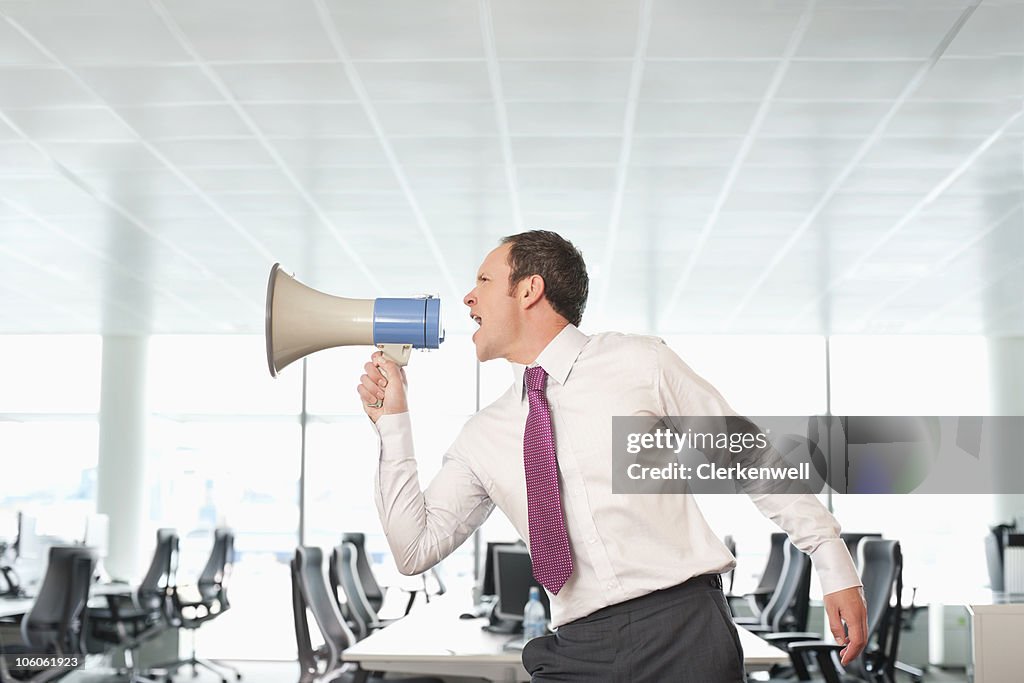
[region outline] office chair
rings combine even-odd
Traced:
[[[350,543],[354,546],[357,575],[367,602],[373,614],[377,614],[381,610],[387,589],[380,586],[373,573],[365,546],[365,534],[360,532],[347,532],[342,534],[342,543]],[[422,575],[423,589],[399,588],[408,594],[404,614],[408,614],[414,605],[418,594],[422,592],[428,603],[432,595],[443,595],[446,591],[446,586],[439,569],[435,566],[429,572]],[[341,587],[340,576],[337,570],[338,566],[335,560],[336,553],[331,553],[329,578],[334,595],[339,597],[338,602],[339,609],[346,622],[353,631],[359,631],[358,618],[351,613],[351,609],[347,602],[340,600],[339,588]],[[437,589],[432,591],[428,588],[427,574],[433,579]],[[341,595],[346,592],[342,588]]]
[[[230,665],[198,658],[196,654],[196,631],[203,624],[220,616],[230,608],[227,591],[227,582],[233,560],[234,533],[225,527],[214,530],[214,542],[208,559],[195,586],[174,586],[171,592],[171,611],[170,622],[173,627],[182,628],[189,631],[191,638],[191,653],[190,657],[156,665],[152,668],[176,671],[183,666],[191,665],[193,678],[198,675],[198,668],[202,667],[220,677],[223,683],[229,683],[222,670],[229,670],[237,681],[242,679],[241,673]]]
[[[805,631],[809,609],[809,593],[811,570],[810,558],[787,540],[783,545],[783,564],[777,583],[767,604],[756,617],[742,617],[733,619],[736,623],[759,635],[773,633]]]
[[[291,563],[293,617],[296,632],[300,669],[299,683],[364,683],[372,678],[376,680],[381,676],[363,670],[342,661],[341,652],[355,642],[355,637],[342,618],[324,575],[323,556],[321,549],[316,547],[299,546]],[[311,644],[307,611],[311,613],[324,641],[324,646],[314,649]],[[387,680],[403,683],[442,683],[437,678],[410,678],[392,679]]]
[[[374,612],[378,612],[383,605],[384,591],[377,581],[372,571],[365,546],[365,534],[361,532],[348,532],[342,534],[341,543],[352,543],[356,550],[356,564],[359,580],[362,586],[362,590],[370,606]]]
[[[360,555],[354,543],[344,542],[332,550],[329,569],[332,585],[336,582],[346,597],[345,603],[348,613],[348,621],[357,641],[367,637],[372,631],[385,627],[395,620],[381,620],[363,590],[363,585],[359,578],[358,561]]]
[[[148,571],[134,592],[106,595],[107,604],[106,608],[89,608],[88,615],[91,622],[91,633],[98,640],[124,648],[125,668],[118,673],[128,676],[128,683],[158,683],[155,679],[146,677],[135,670],[135,651],[141,643],[155,636],[168,626],[170,617],[170,597],[174,586],[179,537],[174,529],[160,529],[157,533],[157,543]]]
[[[789,643],[788,649],[794,663],[805,655],[813,654],[818,664],[820,680],[826,683],[894,683],[900,633],[902,581],[902,556],[899,541],[869,538],[863,541],[863,564],[861,575],[867,607],[868,643],[863,653],[844,669],[835,656],[844,646],[819,640]],[[801,680],[813,680],[809,676]]]
[[[84,626],[86,622],[86,606],[98,558],[93,549],[80,546],[54,546],[49,549],[47,569],[36,598],[20,624],[21,643],[14,644],[0,643],[0,651],[6,655],[27,654],[44,654],[85,657]],[[0,681],[7,683],[14,681],[30,681],[39,682],[55,680],[69,672],[53,668],[34,670],[9,671],[4,660],[0,657]]]
[[[781,575],[768,603],[758,616],[734,618],[734,622],[779,647],[795,640],[819,639],[818,634],[806,632],[809,609],[809,593],[811,570],[811,558],[787,540],[783,546],[783,565]],[[798,677],[806,676],[807,665],[801,659],[793,658],[792,671],[790,666],[772,666],[771,676],[778,676],[794,674]]]
[[[784,562],[784,549],[789,537],[783,532],[771,533],[769,554],[764,568],[759,579],[757,587],[751,592],[738,596],[727,594],[727,598],[734,617],[744,618],[737,614],[737,604],[742,600],[755,618],[759,616],[770,600],[773,593],[778,585],[782,574]]]
[[[735,571],[735,567],[723,575],[723,583],[727,586],[726,595],[728,596],[732,595],[734,585]],[[726,535],[723,539],[723,543],[732,555],[736,557],[737,548],[735,540],[732,535]]]
[[[869,538],[881,538],[883,534],[875,532],[862,533],[858,532],[842,532],[840,535],[854,561],[855,566],[859,571],[861,564],[861,559],[859,553],[859,548],[862,541]]]
[[[991,590],[995,592],[1003,592],[1005,588],[1004,559],[1007,535],[1016,530],[1015,524],[1000,524],[990,528],[985,538],[985,552]]]

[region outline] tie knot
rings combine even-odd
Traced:
[[[527,368],[525,372],[525,380],[528,391],[544,391],[546,386],[546,381],[548,376],[545,370],[539,366]]]

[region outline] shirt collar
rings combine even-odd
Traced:
[[[565,326],[549,343],[540,353],[531,367],[535,365],[541,366],[547,373],[549,377],[560,384],[565,383],[577,358],[590,338],[570,323]],[[526,365],[512,363],[514,373],[516,390],[522,401],[523,391],[523,384]]]

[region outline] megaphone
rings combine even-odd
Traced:
[[[287,365],[314,352],[333,347],[357,345],[377,346],[389,358],[401,366],[407,365],[412,349],[437,349],[444,338],[440,312],[440,299],[431,296],[407,298],[350,299],[326,294],[301,283],[275,263],[271,270],[267,290],[265,329],[268,366],[271,376],[276,376]]]

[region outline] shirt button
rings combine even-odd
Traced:
[[[615,585],[614,582],[609,582],[606,586],[610,589],[614,589]]]
[[[592,544],[596,542],[596,538],[594,537],[589,537],[586,541],[590,544]]]

